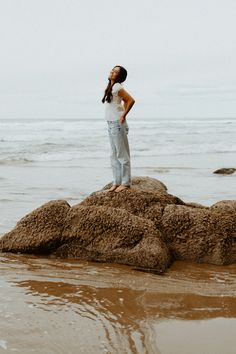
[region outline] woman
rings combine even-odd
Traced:
[[[128,126],[126,120],[126,116],[136,101],[133,98],[123,87],[121,83],[125,81],[128,73],[124,67],[117,65],[112,69],[108,78],[109,82],[106,88],[102,102],[106,104],[105,111],[105,115],[108,125],[108,129],[111,148],[111,163],[113,175],[113,184],[109,191],[121,192],[131,186],[130,149],[129,151],[128,134]]]

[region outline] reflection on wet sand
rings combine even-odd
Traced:
[[[29,280],[16,283],[17,285],[26,288],[26,293],[31,294],[35,296],[34,303],[39,308],[49,312],[51,307],[57,307],[58,311],[70,308],[79,316],[88,320],[95,321],[103,332],[107,342],[114,351],[117,345],[129,349],[132,353],[139,352],[145,352],[147,348],[151,346],[151,343],[145,343],[145,333],[142,327],[142,323],[150,314],[145,313],[145,309],[138,304],[139,297],[143,295],[143,291],[137,292],[126,289],[102,288],[96,288],[84,285],[78,286],[66,283],[59,283],[39,281],[36,280],[32,281]],[[116,346],[112,345],[116,342]]]
[[[23,320],[27,319],[33,323],[32,316],[36,316],[39,322],[43,319],[56,326],[60,323],[60,331],[52,331],[49,325],[45,331],[52,334],[48,343],[49,353],[55,351],[55,343],[59,343],[59,348],[66,348],[66,353],[107,353],[165,353],[165,344],[160,352],[158,341],[158,324],[179,320],[194,323],[197,319],[206,321],[218,317],[225,318],[236,318],[236,291],[235,266],[219,267],[176,262],[166,275],[160,276],[137,271],[125,266],[69,261],[51,260],[43,258],[16,256],[9,256],[1,258],[0,274],[7,282],[11,284],[9,296],[18,297],[28,306],[19,315]],[[80,344],[80,352],[75,345],[78,340]],[[65,342],[61,343],[62,332]],[[27,314],[30,308],[34,313]],[[169,333],[166,333],[166,340],[168,341]],[[72,334],[76,334],[76,341]],[[39,341],[35,336],[35,342]]]

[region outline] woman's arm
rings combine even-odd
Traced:
[[[120,118],[120,123],[123,124],[125,122],[126,116],[131,109],[135,102],[134,98],[126,91],[123,88],[119,90],[118,94],[122,99],[124,102],[124,106],[125,110],[121,117]]]

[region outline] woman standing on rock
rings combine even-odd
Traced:
[[[126,121],[126,116],[136,101],[131,96],[123,87],[121,83],[125,81],[127,76],[127,72],[125,68],[119,65],[117,65],[112,69],[108,78],[109,82],[105,90],[102,102],[106,104],[105,111],[105,115],[108,125],[108,129],[111,148],[111,163],[113,175],[113,184],[109,191],[119,192],[131,187],[131,178],[130,153],[128,139],[128,125]]]

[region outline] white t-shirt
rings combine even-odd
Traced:
[[[124,106],[122,104],[122,99],[118,94],[119,90],[123,88],[123,86],[119,83],[115,83],[112,88],[112,94],[113,96],[111,101],[109,104],[106,100],[105,103],[105,119],[108,121],[112,121],[119,120],[122,114],[125,110]]]

